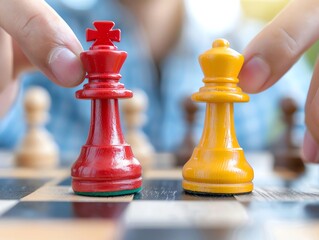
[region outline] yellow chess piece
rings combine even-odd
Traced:
[[[245,158],[243,149],[239,145],[236,137],[233,114],[233,102],[249,102],[249,96],[243,92],[237,85],[238,81],[237,77],[243,64],[244,60],[243,56],[237,52],[229,48],[229,41],[222,39],[215,40],[211,49],[200,55],[199,60],[202,70],[205,76],[203,80],[205,84],[198,92],[192,95],[192,100],[207,103],[205,121],[204,127],[201,139],[198,145],[194,150],[190,160],[183,166],[183,187],[185,191],[198,193],[211,194],[233,194],[248,193],[253,190],[253,185],[252,181],[254,176],[253,170]]]

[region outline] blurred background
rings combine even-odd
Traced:
[[[215,38],[226,38],[233,49],[242,52],[251,39],[290,2],[286,0],[201,0],[197,1],[183,0],[56,0],[48,2],[70,26],[83,45],[86,51],[92,43],[85,42],[85,28],[93,28],[92,22],[99,20],[110,20],[115,22],[115,27],[122,30],[122,41],[116,44],[119,49],[128,52],[128,57],[121,71],[122,77],[121,81],[127,88],[141,90],[146,94],[148,105],[146,112],[147,120],[142,129],[156,152],[175,152],[179,150],[190,127],[195,143],[199,140],[203,126],[205,104],[199,104],[194,123],[190,126],[186,119],[183,101],[203,86],[202,80],[203,76],[197,59],[200,54],[209,49]],[[252,95],[249,103],[235,104],[235,122],[238,141],[245,150],[251,151],[268,149],[285,130],[279,102],[283,97],[291,97],[297,102],[298,110],[294,117],[295,121],[293,133],[294,140],[297,144],[301,142],[304,130],[304,118],[303,109],[310,80],[314,61],[317,53],[318,45],[314,45],[276,85],[262,93]],[[82,88],[82,84],[74,89],[60,88],[49,81],[40,72],[23,75],[21,95],[31,86],[37,85],[47,89],[52,99],[50,114],[51,118],[47,126],[59,146],[63,158],[73,161],[86,139],[90,123],[90,101],[77,100],[74,95],[75,91]],[[16,137],[0,141],[0,147],[9,149],[14,148],[22,137],[26,129],[26,124],[11,124],[15,129]],[[22,97],[20,97],[15,107],[18,115],[23,116]]]

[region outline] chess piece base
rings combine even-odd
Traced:
[[[274,151],[274,169],[275,173],[281,177],[282,178],[288,180],[292,180],[297,178],[304,174],[305,170],[305,166],[300,155],[300,149],[296,148],[294,148],[288,150],[286,149]]]
[[[90,180],[92,181],[80,179],[79,180],[72,178],[72,187],[75,193],[79,195],[92,196],[99,196],[103,197],[110,196],[116,196],[133,194],[141,191],[142,178],[133,179],[127,180],[112,181],[108,180]]]
[[[34,153],[32,152],[28,153],[24,152],[22,154],[20,151],[16,157],[16,165],[20,167],[34,168],[45,169],[52,169],[57,167],[58,165],[58,154],[46,153],[40,153],[38,152]]]
[[[126,191],[131,191],[126,194],[130,194],[133,192],[138,192],[142,185],[141,168],[140,164],[134,157],[130,146],[124,143],[123,145],[99,147],[87,145],[83,146],[79,157],[72,167],[72,187],[75,193],[83,193],[80,195],[109,196],[124,195]]]
[[[183,187],[186,191],[210,194],[233,194],[248,193],[253,190],[253,184],[252,182],[254,174],[252,169],[246,160],[242,148],[220,149],[214,149],[197,147],[195,148],[192,156],[188,162],[183,166]]]
[[[209,183],[193,182],[185,180],[183,180],[182,185],[184,190],[190,193],[199,194],[211,195],[218,194],[239,194],[248,193],[252,192],[253,188],[253,183],[251,182],[247,183],[227,184],[215,184]]]
[[[140,188],[128,190],[119,191],[111,192],[75,192],[75,194],[84,196],[101,197],[107,197],[118,196],[134,194],[140,192],[142,190],[141,186]]]
[[[20,167],[36,168],[43,169],[51,169],[57,167],[59,163],[59,152],[58,147],[50,134],[46,129],[38,127],[39,128],[30,128],[21,144],[17,150],[16,155],[16,165]]]

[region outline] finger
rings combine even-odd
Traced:
[[[11,38],[4,30],[0,28],[0,64],[0,71],[1,75],[0,84],[0,94],[5,89],[12,80],[13,78],[13,58],[12,45]]]
[[[319,113],[318,109],[319,103],[319,62],[318,60],[314,68],[314,73],[310,85],[306,102],[305,111],[305,121],[309,132],[305,135],[303,147],[303,152],[305,160],[310,162],[314,162],[319,161],[318,157],[319,157],[318,153],[319,149]]]
[[[314,163],[319,161],[318,156],[319,158],[319,150],[317,142],[316,142],[309,131],[308,130],[305,134],[302,149],[302,157],[305,162]]]
[[[14,0],[6,1],[2,0],[0,3],[0,26],[4,28],[16,41],[30,61],[35,65],[57,84],[68,87],[77,85],[83,80],[84,74],[79,56],[82,49],[81,45],[67,24],[56,14],[54,10],[41,0],[36,1],[22,0]]]
[[[6,115],[9,110],[16,99],[17,94],[18,96],[19,86],[19,81],[11,81],[4,87],[6,88],[2,89],[0,96],[0,103],[1,101],[0,110],[0,119]]]
[[[306,102],[305,111],[305,119],[308,130],[310,131],[315,140],[319,143],[319,113],[318,109],[319,103],[319,61],[315,64],[314,72],[310,85]]]
[[[244,52],[245,63],[239,76],[240,80],[240,85],[245,92],[254,93],[263,91],[275,83],[299,58],[303,52],[319,38],[319,33],[318,29],[319,25],[318,15],[319,9],[319,0],[294,0],[268,25],[253,39]]]
[[[25,71],[34,69],[34,66],[29,60],[23,52],[20,47],[14,39],[12,39],[13,55],[13,78],[16,79],[17,79],[20,74]]]

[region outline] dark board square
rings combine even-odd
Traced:
[[[52,219],[62,219],[85,218],[89,218],[118,219],[122,215],[124,211],[127,207],[129,203],[123,202],[116,203],[106,202],[20,202],[14,207],[5,213],[2,217],[5,218],[18,218],[37,219],[41,218]]]
[[[142,191],[134,196],[134,200],[178,200],[182,199],[183,191],[180,180],[159,180],[155,179],[157,180],[144,180],[143,183],[142,187]]]
[[[123,239],[126,240],[131,240],[150,239],[154,240],[171,239],[176,239],[191,240],[196,239],[201,240],[204,238],[201,238],[200,233],[195,229],[182,229],[184,228],[176,229],[154,229],[150,228],[144,229],[140,229],[138,228],[136,229],[132,228],[134,229],[129,229],[126,231]]]
[[[163,180],[155,179],[150,180],[144,180],[141,192],[134,195],[134,200],[185,200],[189,201],[191,200],[200,201],[217,199],[221,200],[234,200],[236,199],[232,196],[227,197],[223,196],[210,196],[195,194],[190,194],[183,191],[181,180],[169,179]]]
[[[40,187],[50,179],[40,179],[20,178],[0,178],[0,199],[4,200],[15,199],[20,199],[31,193]]]
[[[259,237],[257,239],[266,239],[264,235],[264,230],[261,226],[251,225],[241,225],[243,226],[232,227],[216,226],[200,228],[176,228],[172,227],[168,228],[128,228],[125,232],[123,239],[126,240],[132,240],[149,239],[156,240],[169,239],[173,239],[194,240],[192,239],[201,240],[207,240],[216,239],[220,240],[241,239],[256,239],[257,235]]]

